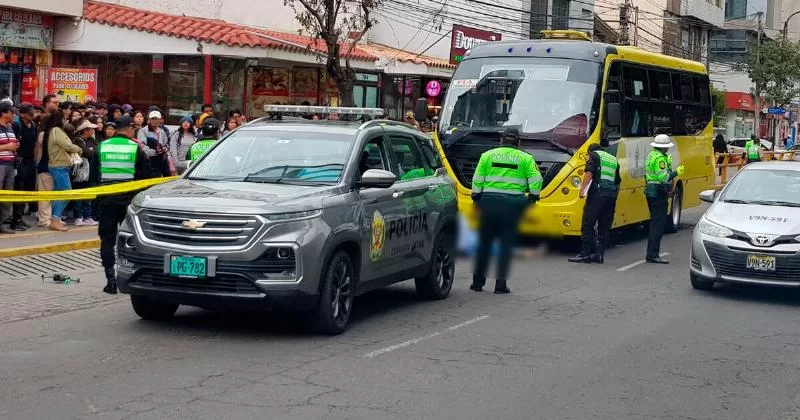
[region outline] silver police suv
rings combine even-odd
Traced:
[[[344,331],[351,316],[354,297],[391,284],[414,278],[418,293],[428,299],[446,299],[454,279],[457,208],[454,184],[444,171],[430,138],[404,124],[378,120],[363,123],[301,120],[253,122],[229,134],[191,166],[180,180],[162,184],[136,195],[118,235],[117,279],[120,292],[130,294],[134,311],[143,319],[171,319],[180,304],[213,309],[306,311],[317,332],[336,334]]]

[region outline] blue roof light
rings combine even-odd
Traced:
[[[550,53],[552,48],[547,48],[546,51],[548,53]]]
[[[508,53],[512,53],[513,51],[513,47],[509,48],[508,49]]]
[[[529,54],[532,50],[532,47],[529,46],[526,50]]]

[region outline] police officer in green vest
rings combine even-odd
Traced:
[[[100,179],[103,185],[152,178],[150,161],[140,144],[132,140],[135,129],[133,119],[126,115],[118,119],[116,135],[104,141],[99,145]],[[119,226],[125,219],[128,206],[135,193],[124,193],[116,195],[98,197],[97,202],[99,214],[98,233],[101,241],[100,250],[102,264],[106,275],[107,283],[103,291],[110,294],[117,294],[115,275],[115,247]]]
[[[528,205],[538,200],[542,187],[543,179],[534,159],[531,155],[519,149],[520,136],[516,128],[505,129],[501,136],[501,145],[482,154],[472,180],[472,198],[478,209],[480,222],[479,233],[479,241],[471,290],[482,291],[485,284],[490,254],[494,240],[499,237],[500,243],[495,290],[496,295],[510,293],[507,283],[514,242],[517,238],[519,221]]]
[[[666,226],[669,197],[673,189],[673,179],[685,173],[683,165],[679,165],[676,170],[672,171],[672,159],[668,152],[669,148],[674,146],[669,136],[664,134],[658,134],[650,145],[654,148],[647,157],[645,168],[646,187],[645,192],[650,214],[650,222],[646,258],[647,263],[666,264],[670,263],[660,257],[660,242]]]
[[[747,163],[758,162],[761,160],[759,150],[759,143],[755,135],[751,135],[751,139],[746,142],[745,147],[745,155]]]
[[[203,123],[201,127],[201,138],[191,146],[187,154],[187,159],[191,161],[195,161],[201,157],[204,153],[210,149],[219,138],[221,124],[219,120],[212,118],[207,118]]]
[[[580,189],[580,198],[588,197],[584,206],[582,222],[582,251],[576,256],[567,261],[578,263],[604,263],[604,252],[608,243],[614,218],[617,197],[621,180],[618,161],[615,156],[605,151],[597,144],[590,144],[588,148],[587,164],[585,169],[583,183]],[[597,235],[595,235],[595,224],[597,228]]]

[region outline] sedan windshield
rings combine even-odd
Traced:
[[[320,183],[325,184],[339,182],[353,143],[352,135],[333,133],[313,133],[294,131],[239,130],[225,138],[193,167],[188,175],[188,179],[207,180],[228,180],[254,182],[302,184]]]
[[[601,69],[599,64],[580,60],[529,58],[489,58],[463,61],[459,66],[450,85],[442,114],[440,132],[445,136],[459,130],[482,129],[512,126],[518,127],[524,137],[553,141],[567,148],[576,149],[586,140],[596,121],[599,98],[596,91]]]
[[[800,207],[800,172],[785,170],[758,170],[744,170],[735,177],[726,188],[721,198],[723,202],[746,204],[756,204],[795,207]]]

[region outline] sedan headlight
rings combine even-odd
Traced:
[[[294,212],[275,214],[271,214],[264,216],[268,219],[272,221],[284,221],[289,220],[310,218],[318,216],[321,214],[321,210],[317,209],[317,210],[304,211],[298,212]]]
[[[705,219],[706,218],[701,218],[697,226],[701,233],[711,236],[718,237],[729,237],[733,235],[733,231],[727,228],[711,222]]]

